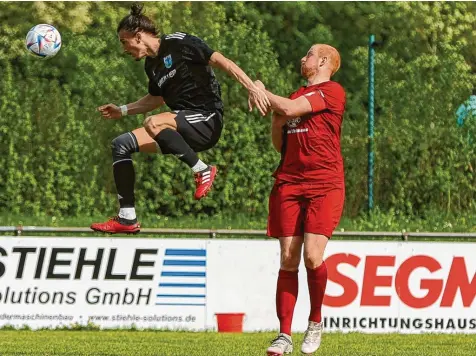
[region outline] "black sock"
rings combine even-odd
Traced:
[[[181,161],[185,163],[191,168],[196,165],[199,159],[197,155],[190,147],[186,142],[182,136],[176,131],[172,129],[163,129],[154,139],[160,147],[163,154],[173,154],[178,157]]]
[[[135,207],[134,183],[135,185],[135,173],[132,160],[126,160],[124,161],[118,162],[113,165],[113,170],[114,178],[118,195],[120,207],[122,208]]]

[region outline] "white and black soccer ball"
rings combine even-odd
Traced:
[[[30,53],[38,58],[44,59],[48,59],[54,57],[58,53],[61,48],[62,43],[61,36],[59,32],[55,27],[48,24],[39,24],[31,28],[26,37],[26,47],[29,53]]]

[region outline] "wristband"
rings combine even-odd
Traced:
[[[126,116],[128,112],[127,105],[122,105],[121,107],[120,105],[121,115],[122,116]]]

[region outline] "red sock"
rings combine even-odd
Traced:
[[[291,335],[291,327],[294,310],[298,294],[298,271],[293,272],[289,271],[280,270],[279,273],[277,285],[276,300],[277,315],[280,322],[280,333]]]
[[[322,305],[326,287],[327,281],[327,269],[324,261],[320,266],[315,269],[307,269],[308,286],[309,290],[311,307],[309,321],[320,322],[322,321],[321,313]]]

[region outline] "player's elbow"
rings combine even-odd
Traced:
[[[155,96],[148,94],[142,104],[149,109],[151,109],[153,110],[161,106],[163,102],[163,98],[160,96]]]
[[[280,113],[285,116],[291,116],[293,111],[292,108],[285,106],[279,111],[281,111]]]
[[[282,114],[282,115],[291,117],[300,116],[296,113],[298,113],[298,109],[297,111],[296,108],[293,104],[294,103],[289,103],[291,104],[285,105],[281,108]]]
[[[289,100],[284,103],[280,109],[282,115],[285,116],[290,117],[294,117],[299,116],[299,112],[301,111],[294,100]]]
[[[150,112],[155,110],[161,107],[161,105],[156,103],[152,103],[148,105],[144,105],[144,108],[145,112]]]
[[[153,105],[155,110],[156,109],[157,109],[161,107],[164,103],[164,101],[162,100],[158,100],[160,101],[156,101]]]

